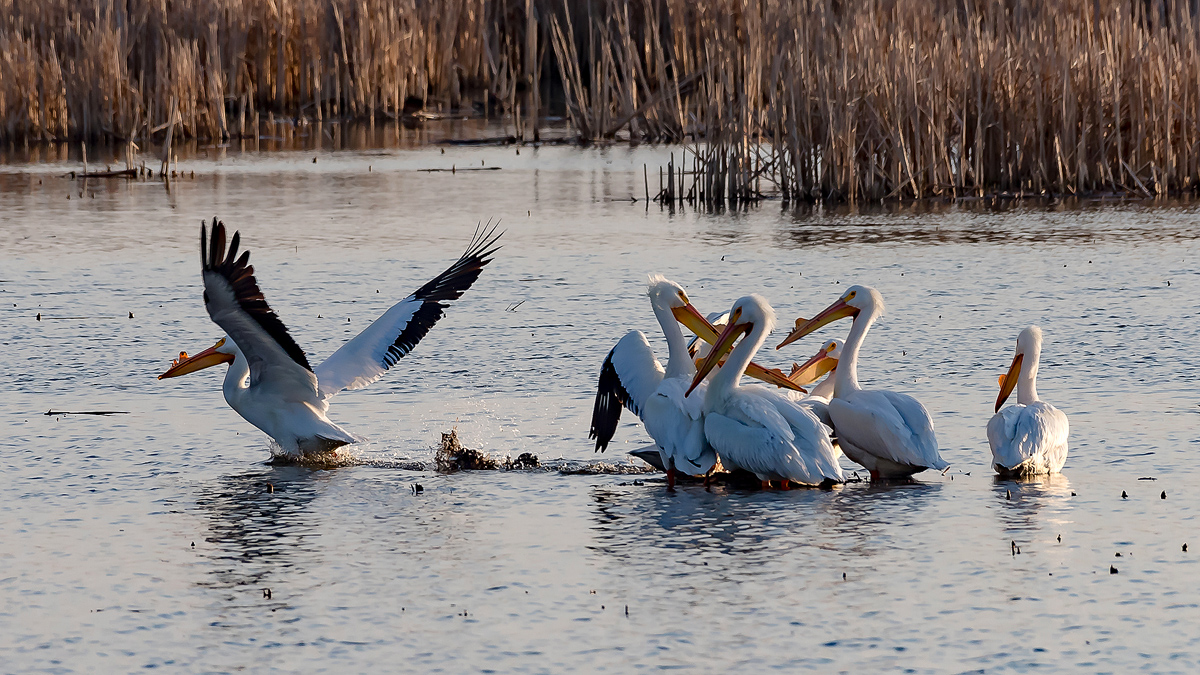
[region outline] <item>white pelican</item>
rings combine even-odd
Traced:
[[[703,398],[704,430],[707,440],[716,450],[727,469],[739,468],[752,472],[767,486],[770,481],[779,480],[785,488],[789,482],[813,485],[845,482],[827,429],[812,412],[775,390],[759,386],[741,387],[740,380],[751,360],[775,326],[775,313],[765,300],[756,294],[740,298],[731,308],[728,325],[715,342],[712,350],[697,372],[687,393],[691,394],[728,353],[727,359],[698,398]],[[735,348],[734,343],[742,334],[746,335]]]
[[[1053,406],[1040,400],[1035,389],[1042,342],[1042,332],[1038,326],[1029,326],[1019,333],[1014,357],[1007,374],[1000,378],[1000,392],[995,405],[996,413],[987,424],[987,433],[993,457],[993,466],[1002,477],[1059,473],[1067,458],[1069,426],[1067,416]],[[1015,387],[1017,391],[1017,404],[1001,409]]]
[[[828,375],[805,394],[797,392],[787,392],[788,397],[813,411],[824,424],[835,429],[828,412],[828,405],[833,396],[836,376],[836,371],[841,354],[843,343],[841,339],[833,339],[826,342],[816,354],[803,364],[794,366],[789,379],[800,385],[807,385],[815,382],[828,372]],[[835,439],[835,449],[838,444]]]
[[[778,349],[840,318],[853,317],[852,327],[843,347],[834,382],[834,396],[828,407],[842,449],[849,458],[868,469],[872,479],[905,477],[929,469],[942,470],[950,466],[940,457],[931,417],[922,404],[911,396],[890,391],[861,389],[857,375],[857,363],[861,345],[872,323],[884,313],[883,297],[873,288],[856,285],[849,288],[838,300],[812,319],[801,323],[778,345]]]
[[[641,418],[648,434],[655,440],[668,481],[668,487],[673,488],[677,470],[689,475],[705,475],[714,467],[717,457],[705,439],[700,397],[686,398],[685,393],[695,369],[679,323],[683,324],[698,335],[715,342],[716,331],[690,302],[686,293],[681,287],[659,275],[649,277],[648,293],[653,309],[668,343],[668,362],[665,370],[658,362],[644,334],[636,329],[627,333],[607,355],[600,373],[589,436],[596,439],[596,451],[605,451],[615,432],[623,406]],[[754,364],[755,375],[779,386],[797,388],[780,371],[768,371]]]
[[[359,439],[325,417],[330,398],[344,389],[361,389],[379,378],[422,339],[441,316],[446,302],[458,298],[470,287],[497,249],[495,227],[478,231],[465,252],[455,264],[397,304],[313,370],[306,355],[268,304],[257,284],[247,251],[238,256],[240,233],[234,232],[226,255],[226,229],[215,217],[210,241],[202,222],[201,253],[205,305],[211,319],[227,334],[212,347],[189,358],[185,352],[159,379],[179,376],[223,363],[230,363],[222,388],[227,403],[246,420],[270,436],[289,460],[329,452]]]

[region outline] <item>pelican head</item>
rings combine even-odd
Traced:
[[[757,330],[763,335],[769,334],[776,326],[776,314],[764,298],[755,294],[743,297],[736,301],[730,311],[727,325],[714,344],[710,352],[698,369],[697,373],[685,395],[691,393],[699,384],[721,361],[733,348],[734,344],[739,337]]]
[[[885,311],[882,295],[872,287],[855,285],[848,288],[840,298],[812,319],[797,319],[795,328],[775,349],[781,348],[799,339],[836,320],[848,317],[855,318],[864,311],[873,316],[879,316]]]
[[[223,337],[213,346],[193,356],[188,356],[186,352],[181,352],[167,371],[158,376],[159,380],[183,375],[194,372],[223,363],[233,362],[238,352],[238,347],[227,337]]]
[[[826,342],[817,353],[802,365],[794,366],[789,378],[798,384],[805,385],[814,383],[827,373],[834,371],[837,367],[843,345],[843,341],[839,339],[833,339]]]
[[[715,332],[705,318],[691,303],[684,289],[677,284],[660,275],[655,274],[649,276],[648,294],[655,310],[670,311],[677,321],[689,329],[694,333],[699,334],[703,331]]]
[[[1039,326],[1032,325],[1021,331],[1017,339],[1015,353],[1008,372],[999,378],[1000,391],[995,406],[995,411],[998,412],[1018,383],[1021,373],[1023,363],[1028,359],[1032,360],[1027,377],[1036,377],[1037,361],[1043,340],[1042,332]]]

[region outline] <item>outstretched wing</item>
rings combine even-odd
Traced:
[[[464,254],[449,268],[385,312],[382,316],[336,351],[315,369],[321,398],[328,398],[343,390],[353,390],[365,387],[378,379],[416,346],[442,316],[448,301],[459,299],[479,277],[484,266],[492,260],[491,256],[500,248],[496,243],[500,236],[494,227],[478,229]]]
[[[622,406],[641,417],[644,404],[655,391],[664,377],[665,371],[655,357],[651,348],[644,335],[640,331],[634,330],[626,334],[607,355],[600,373],[589,436],[596,440],[596,451],[605,451],[614,434],[620,418]]]
[[[205,288],[203,296],[206,308],[212,321],[222,328],[244,354],[248,362],[252,384],[262,381],[266,372],[272,371],[271,379],[282,381],[288,378],[306,383],[314,379],[305,353],[290,336],[286,327],[267,303],[254,275],[254,269],[249,263],[249,250],[238,256],[240,233],[235,231],[226,252],[226,228],[214,217],[211,238],[202,222],[201,240],[202,276]],[[314,393],[316,382],[311,382]]]

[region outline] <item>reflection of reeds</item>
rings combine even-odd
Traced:
[[[564,109],[582,140],[629,139],[689,143],[686,161],[672,168],[683,183],[672,183],[672,197],[738,203],[768,188],[789,200],[873,200],[912,197],[964,197],[1001,192],[1078,194],[1105,190],[1150,195],[1195,190],[1200,174],[1200,22],[1191,0],[708,0],[217,0],[165,3],[142,0],[0,0],[0,139],[137,138],[164,131],[173,120],[181,137],[256,136],[259,114],[311,119],[396,117],[421,105],[451,110],[479,103],[508,114],[521,138],[532,138],[550,103]]]

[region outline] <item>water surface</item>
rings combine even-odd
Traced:
[[[50,157],[0,166],[0,415],[8,432],[0,443],[0,644],[11,672],[127,671],[148,666],[200,672],[382,671],[521,672],[772,669],[853,672],[1195,672],[1200,666],[1196,580],[1197,512],[1197,272],[1200,215],[1193,207],[1100,203],[1081,209],[1042,205],[1003,208],[906,206],[871,212],[832,210],[672,213],[644,205],[643,164],[654,174],[667,150],[449,146],[358,151],[218,152],[181,161],[188,176],[173,183],[69,180],[78,162]],[[396,467],[430,458],[440,433],[456,426],[465,443],[501,455],[592,461],[587,429],[598,366],[617,338],[638,327],[666,354],[643,291],[649,271],[678,280],[704,312],[726,307],[749,291],[769,297],[784,324],[819,311],[852,282],[875,285],[888,301],[888,314],[870,333],[859,372],[863,382],[914,394],[932,411],[949,472],[906,486],[851,485],[832,491],[742,492],[686,486],[674,494],[636,476],[509,472],[440,475]],[[327,471],[267,466],[267,439],[223,404],[219,368],[167,382],[153,379],[179,350],[198,351],[221,337],[201,306],[197,239],[200,220],[215,215],[242,232],[267,298],[316,362],[458,257],[479,222],[501,220],[506,245],[478,282],[398,367],[369,389],[338,395],[330,417],[369,440],[353,449],[361,465]],[[998,482],[991,475],[984,428],[1019,329],[1034,322],[1047,333],[1038,392],[1071,416],[1071,453],[1062,477],[1028,483]],[[784,367],[850,327],[840,322],[761,361]],[[649,441],[627,414],[608,460]],[[48,411],[127,411],[111,416],[43,415]],[[501,166],[497,171],[422,172],[418,169]]]

